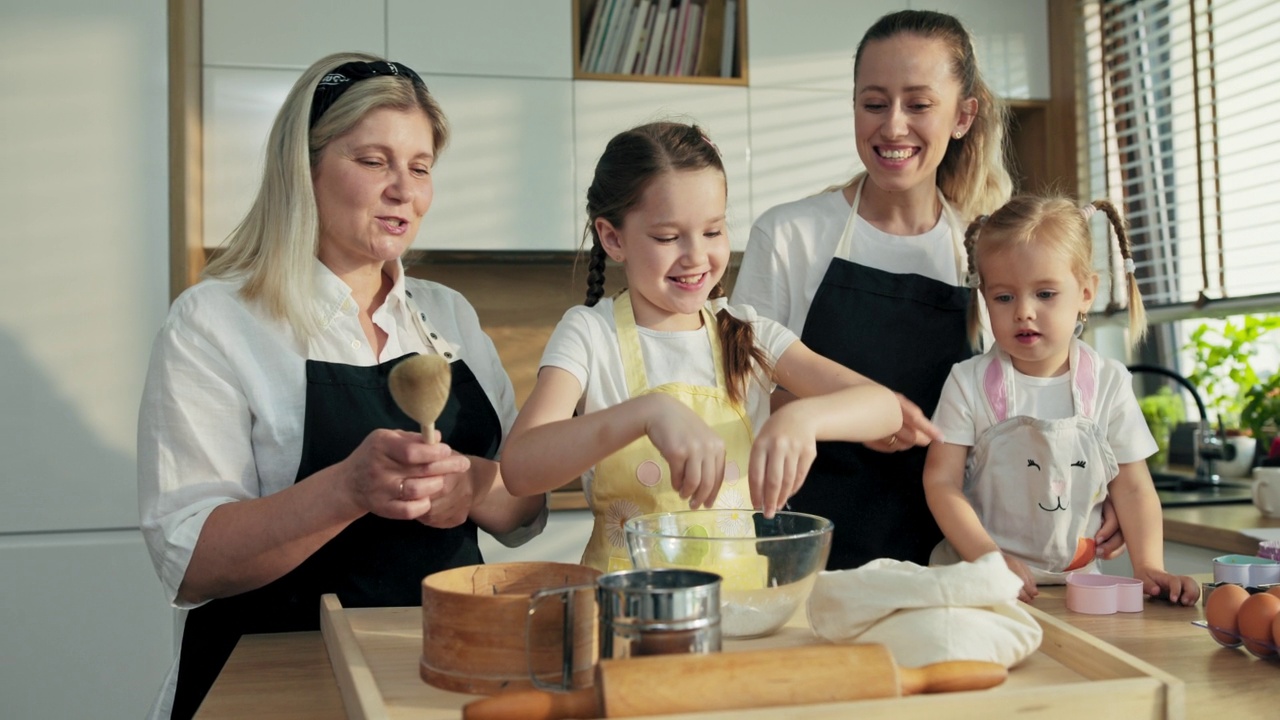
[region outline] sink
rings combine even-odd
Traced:
[[[1151,474],[1162,506],[1169,507],[1221,504],[1246,504],[1252,501],[1250,484],[1226,480],[1216,483],[1209,483],[1198,479],[1191,474],[1172,472],[1156,472]]]

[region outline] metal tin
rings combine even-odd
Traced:
[[[597,580],[597,603],[599,610],[600,659],[612,659],[651,654],[716,652],[721,649],[720,576],[709,572],[684,569],[634,569],[605,574]]]

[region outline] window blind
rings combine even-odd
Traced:
[[[1280,69],[1280,4],[1271,0],[1083,0],[1080,4],[1082,107],[1081,138],[1090,195],[1118,201],[1130,223],[1139,285],[1152,322],[1280,308]]]

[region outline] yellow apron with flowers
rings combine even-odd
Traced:
[[[754,533],[747,473],[754,432],[744,409],[728,399],[722,361],[722,350],[714,318],[704,306],[701,313],[712,351],[716,380],[716,387],[696,386],[684,383],[669,383],[650,389],[629,294],[625,291],[614,299],[614,318],[629,397],[634,398],[647,393],[663,393],[673,396],[688,406],[725,440],[725,477],[714,505],[718,509],[741,509],[743,513],[724,516],[724,522],[742,524],[743,528],[717,528],[717,534],[745,535]],[[671,474],[668,464],[647,436],[643,436],[597,464],[588,494],[594,517],[594,527],[582,559],[583,564],[608,572],[632,568],[623,528],[625,521],[642,514],[688,510],[690,505],[671,486]]]

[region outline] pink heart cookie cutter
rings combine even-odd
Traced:
[[[1142,581],[1133,578],[1095,573],[1072,573],[1067,576],[1066,585],[1066,607],[1071,611],[1086,614],[1113,614],[1117,612],[1142,612],[1145,600]]]

